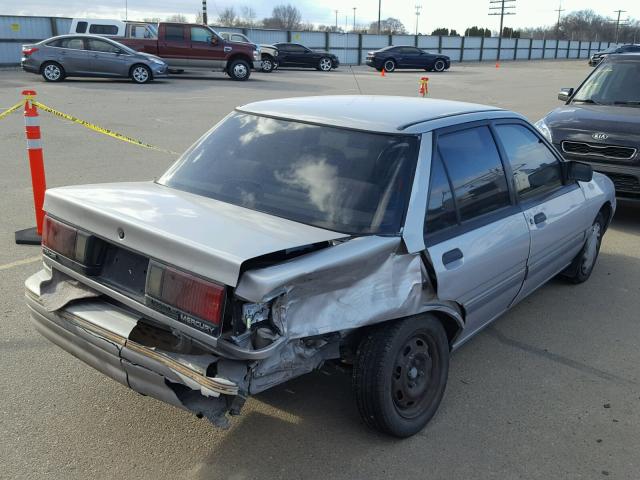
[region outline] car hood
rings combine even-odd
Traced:
[[[595,133],[604,133],[609,136],[603,143],[633,146],[637,148],[640,144],[640,109],[635,107],[599,105],[582,105],[570,104],[552,111],[543,119],[551,130],[554,144],[567,139],[595,142],[591,135]]]
[[[47,190],[44,209],[51,215],[114,243],[235,288],[244,262],[268,254],[311,244],[343,238],[347,235],[295,222],[201,196],[177,190],[151,182],[137,182],[64,187]],[[125,237],[119,237],[122,230]]]

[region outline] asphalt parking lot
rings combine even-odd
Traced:
[[[21,114],[15,113],[0,121],[0,245],[0,291],[3,333],[0,338],[0,478],[188,478],[201,479],[298,478],[561,479],[640,479],[640,205],[621,204],[603,243],[598,264],[589,282],[576,286],[554,279],[454,354],[446,395],[436,416],[423,432],[405,441],[393,440],[367,430],[359,420],[347,372],[329,367],[276,388],[249,400],[229,430],[223,431],[187,413],[135,393],[100,374],[41,337],[30,324],[23,298],[23,281],[39,268],[39,248],[14,245],[14,231],[34,224],[30,181]],[[382,77],[372,69],[342,67],[333,73],[293,70],[254,75],[249,82],[232,82],[221,74],[201,74],[137,85],[127,81],[74,78],[60,84],[46,84],[40,77],[10,69],[0,71],[0,112],[17,102],[23,89],[36,89],[40,102],[79,118],[180,153],[235,106],[258,100],[290,96],[357,93],[417,96],[421,72],[398,72]],[[511,63],[454,65],[449,73],[429,75],[429,96],[491,104],[518,111],[534,121],[559,104],[555,96],[560,87],[576,86],[590,70],[583,60]],[[126,144],[44,114],[41,118],[48,186],[149,179],[159,176],[176,157]]]

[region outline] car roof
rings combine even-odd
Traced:
[[[41,42],[47,42],[53,40],[67,38],[90,38],[110,41],[112,42],[119,43],[111,37],[107,37],[97,34],[87,34],[73,33],[71,34],[66,34],[48,38]],[[119,36],[114,38],[120,38]]]
[[[237,111],[271,117],[360,130],[390,133],[416,133],[429,130],[429,126],[425,125],[417,130],[413,127],[444,118],[483,112],[499,112],[510,118],[518,115],[496,107],[455,101],[414,97],[357,95],[335,95],[291,98],[255,102],[236,108]]]

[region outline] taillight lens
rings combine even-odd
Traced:
[[[151,262],[148,270],[146,286],[146,294],[150,297],[181,311],[217,326],[220,325],[225,299],[225,287],[216,283],[205,280],[185,272],[155,262]]]
[[[71,226],[45,215],[43,224],[42,239],[42,245],[47,248],[63,256],[83,264],[92,264],[96,262],[89,258],[89,247],[90,235]]]
[[[34,47],[30,47],[26,48],[23,48],[22,53],[25,56],[29,56],[38,51],[38,48]]]

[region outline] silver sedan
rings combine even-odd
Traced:
[[[400,97],[334,96],[263,101],[240,107],[204,135],[158,181],[63,187],[46,191],[43,237],[44,268],[26,281],[26,296],[36,327],[47,338],[107,375],[137,391],[205,417],[219,425],[227,424],[227,414],[238,414],[246,398],[333,361],[352,365],[355,398],[365,424],[388,434],[404,438],[421,430],[435,413],[445,392],[450,353],[557,274],[576,284],[586,281],[593,271],[603,236],[617,207],[612,182],[586,165],[566,160],[521,115],[491,107],[457,102]]]
[[[46,81],[58,82],[69,76],[100,77],[120,77],[129,78],[136,83],[146,83],[156,78],[168,76],[168,65],[161,58],[141,52],[137,52],[126,46],[110,39],[94,35],[64,35],[47,39],[35,44],[23,45],[21,66],[25,71],[42,75]]]

